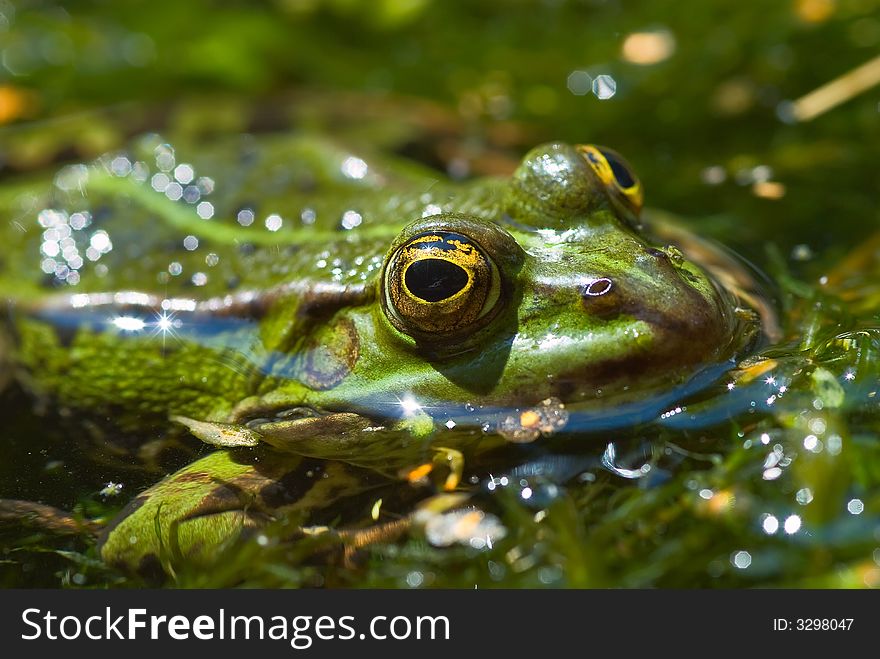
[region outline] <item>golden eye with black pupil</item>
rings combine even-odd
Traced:
[[[390,321],[400,330],[411,335],[447,335],[476,326],[493,312],[500,298],[500,276],[496,266],[483,250],[469,237],[453,231],[436,230],[420,233],[401,245],[391,257],[386,268],[384,286]]]
[[[640,182],[627,162],[616,152],[608,148],[594,145],[580,145],[576,148],[582,153],[593,171],[605,186],[611,200],[619,209],[634,217],[638,217],[643,203],[643,190]]]

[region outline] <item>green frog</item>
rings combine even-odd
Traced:
[[[762,336],[761,320],[729,257],[680,230],[668,230],[643,218],[641,182],[621,155],[603,146],[548,143],[528,151],[511,176],[458,181],[405,159],[348,148],[330,138],[305,135],[243,136],[192,149],[148,134],[126,151],[60,170],[45,195],[34,183],[6,188],[0,290],[9,311],[0,351],[0,361],[97,459],[126,461],[162,471],[172,454],[187,464],[140,494],[99,534],[102,559],[127,570],[174,569],[175,561],[208,561],[218,548],[287,514],[304,519],[299,533],[339,533],[355,545],[375,536],[377,514],[348,530],[316,523],[342,519],[365,494],[394,490],[404,505],[432,510],[459,505],[469,489],[460,480],[469,465],[583,433],[654,420],[701,381],[721,373]]]

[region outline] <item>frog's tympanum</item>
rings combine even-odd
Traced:
[[[523,451],[582,435],[581,451],[595,450],[588,432],[655,419],[699,374],[727,364],[759,335],[755,313],[702,268],[685,244],[671,245],[643,227],[641,182],[616,152],[594,145],[545,144],[529,151],[510,178],[457,182],[408,162],[355,154],[325,139],[297,137],[252,138],[187,151],[148,136],[126,153],[108,155],[91,166],[67,166],[58,173],[45,197],[21,194],[7,207],[0,289],[9,309],[3,359],[72,440],[83,441],[98,460],[135,460],[157,469],[168,454],[211,443],[209,452],[139,495],[102,533],[101,554],[111,564],[136,569],[181,558],[198,561],[226,542],[291,511],[308,520],[334,520],[333,506],[376,487],[460,489],[461,471],[500,451]]]

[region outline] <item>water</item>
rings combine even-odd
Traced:
[[[437,547],[422,535],[365,549],[358,570],[308,562],[308,544],[284,545],[279,527],[236,549],[222,571],[181,571],[177,585],[483,586],[762,586],[875,587],[880,585],[880,455],[878,281],[880,267],[871,238],[877,228],[876,169],[880,131],[876,90],[869,90],[807,121],[792,121],[792,101],[871,59],[880,40],[877,2],[793,2],[762,6],[657,0],[639,3],[451,3],[382,3],[314,3],[315,8],[222,6],[211,2],[151,3],[149,10],[89,1],[63,13],[50,3],[0,3],[4,113],[0,118],[0,195],[10,194],[30,176],[114,151],[145,130],[171,131],[183,138],[317,126],[356,141],[379,143],[458,177],[506,173],[528,147],[547,139],[608,144],[626,156],[643,180],[648,206],[674,212],[695,232],[726,244],[768,274],[780,311],[781,336],[748,364],[710,369],[696,387],[670,395],[643,417],[602,425],[574,414],[550,451],[542,440],[485,456],[464,474],[491,526],[493,540]],[[96,467],[67,442],[56,410],[34,410],[21,392],[8,388],[2,397],[6,454],[0,470],[1,495],[38,500],[94,518],[110,514],[154,478],[115,463]],[[99,586],[125,578],[96,564],[90,541],[4,532],[0,539],[0,584]],[[408,495],[392,488],[361,502],[368,512],[381,497],[383,510],[406,509]],[[213,201],[210,191],[192,191],[180,180],[181,203]],[[61,273],[68,278],[80,254],[69,250]],[[184,166],[160,152],[172,177]],[[431,530],[457,528],[452,519],[432,522]],[[214,285],[210,263],[185,275],[203,274]],[[370,176],[353,161],[351,174]]]

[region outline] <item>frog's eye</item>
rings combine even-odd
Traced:
[[[578,145],[578,149],[583,155],[593,170],[606,187],[613,202],[622,207],[627,212],[637,217],[640,213],[643,201],[643,190],[640,182],[629,165],[621,156],[611,149],[594,145]]]
[[[450,231],[428,231],[415,236],[399,247],[389,260],[384,277],[384,296],[392,323],[400,330],[410,334],[450,334],[469,327],[491,317],[500,297],[501,284],[498,269],[480,246],[463,234]]]

